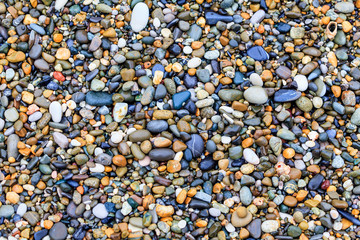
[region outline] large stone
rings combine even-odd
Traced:
[[[131,17],[130,25],[133,31],[135,32],[139,32],[145,28],[148,22],[149,14],[149,10],[148,6],[144,3],[142,2],[140,2],[136,4],[132,12]]]
[[[354,3],[351,1],[342,1],[344,2],[339,2],[336,4],[335,5],[335,9],[340,12],[343,13],[352,13],[354,10]]]
[[[268,100],[268,96],[266,92],[262,87],[258,86],[252,86],[245,90],[244,94],[244,98],[249,102],[255,104],[263,104]]]

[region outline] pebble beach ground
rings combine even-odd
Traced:
[[[0,8],[0,240],[31,239],[38,240],[129,239],[133,240],[198,239],[223,240],[227,239],[304,240],[347,240],[360,238],[360,57],[360,0],[296,0],[292,1],[274,0],[152,0],[1,0]]]

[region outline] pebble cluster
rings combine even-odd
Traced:
[[[159,0],[1,0],[0,8],[0,240],[30,239],[39,240],[127,239],[136,240],[195,239],[338,240],[360,239],[360,231],[360,0]]]

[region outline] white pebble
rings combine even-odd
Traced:
[[[51,102],[51,103],[49,107],[49,112],[51,115],[53,121],[57,123],[59,123],[61,121],[62,115],[62,109],[61,105],[58,101],[55,101]]]
[[[161,24],[160,20],[157,18],[156,17],[153,21],[153,24],[155,28],[159,28]]]
[[[306,91],[308,87],[308,81],[306,76],[302,75],[296,75],[294,78],[294,80],[297,84],[298,87],[296,88],[300,91]]]
[[[120,48],[124,48],[126,45],[126,40],[122,38],[121,37],[118,41],[118,47]]]
[[[230,233],[235,232],[235,227],[230,223],[228,223],[225,227],[226,230]]]
[[[192,53],[193,49],[189,46],[185,46],[183,49],[184,54],[188,54],[187,55]]]
[[[105,168],[102,164],[96,163],[95,162],[95,167],[91,168],[88,169],[92,172],[100,173],[104,172]]]
[[[182,229],[185,228],[187,224],[185,220],[180,220],[178,223],[178,227]]]
[[[148,22],[149,16],[149,10],[148,6],[144,3],[142,2],[138,2],[133,9],[131,16],[130,26],[134,32],[139,32],[145,28]]]
[[[221,138],[221,142],[224,144],[229,144],[231,142],[231,138],[228,136],[222,136]]]
[[[171,31],[167,28],[163,28],[162,30],[161,28],[161,33],[163,37],[168,38],[171,36]]]
[[[191,68],[196,68],[201,64],[202,60],[200,58],[196,57],[195,57],[191,59],[190,59],[187,64],[188,67]]]
[[[256,73],[253,73],[251,74],[249,79],[251,83],[255,86],[263,86],[263,82],[260,76]]]
[[[334,209],[330,211],[330,215],[332,218],[333,219],[337,219],[339,216],[339,214],[337,210]]]
[[[256,165],[260,163],[260,159],[259,158],[253,150],[249,148],[245,148],[247,149],[244,149],[243,154],[244,157],[247,162],[252,164]]]
[[[92,211],[95,216],[96,217],[102,219],[106,218],[108,215],[108,211],[106,209],[105,205],[101,203],[98,204],[94,207]]]
[[[17,211],[16,213],[21,216],[22,216],[26,213],[27,209],[27,205],[25,203],[21,203],[18,207]]]

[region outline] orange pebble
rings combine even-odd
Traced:
[[[31,72],[31,65],[28,63],[27,62],[23,62],[22,65],[22,69],[25,74],[25,75],[29,75]]]
[[[115,156],[114,156],[112,160],[115,165],[121,167],[125,167],[127,163],[126,158],[122,155],[117,155]]]
[[[295,150],[291,148],[287,148],[283,151],[283,155],[286,159],[290,159],[295,156]]]
[[[166,170],[167,167],[165,166],[167,165],[163,165],[158,167],[158,171],[162,172]]]
[[[58,43],[62,41],[63,39],[63,35],[59,33],[56,33],[55,35],[54,33],[53,40]]]
[[[52,228],[53,224],[53,222],[49,220],[44,220],[43,225],[44,223],[44,228],[49,230],[50,229]]]
[[[254,142],[254,139],[250,137],[245,139],[242,141],[242,146],[243,148],[247,148],[251,146]]]
[[[22,193],[23,191],[23,187],[17,184],[12,187],[12,191],[14,191],[16,193]]]
[[[204,220],[200,220],[196,222],[196,226],[200,228],[205,227],[207,226],[207,222]]]
[[[26,146],[23,142],[19,141],[17,144],[17,148],[19,149],[23,149],[27,147]]]
[[[258,39],[254,41],[255,44],[259,46],[262,46],[263,44],[263,40],[262,39]]]
[[[188,69],[188,73],[190,76],[194,76],[196,72],[196,69]]]
[[[265,30],[263,25],[259,25],[258,30],[257,28],[257,32],[261,34],[264,33]]]
[[[15,163],[16,161],[14,157],[9,157],[8,160],[10,163]]]
[[[79,186],[75,189],[81,194],[85,193],[84,192],[84,190],[83,186]]]
[[[333,85],[331,88],[331,89],[333,93],[336,98],[340,97],[341,93],[341,87],[336,85]]]

